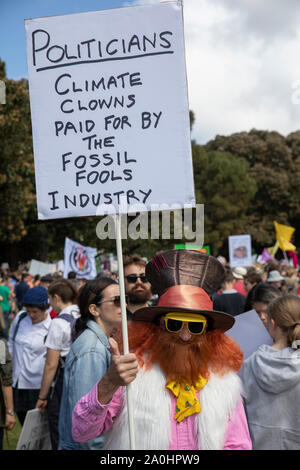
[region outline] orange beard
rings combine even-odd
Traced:
[[[207,379],[208,365],[211,352],[205,335],[196,335],[188,342],[184,343],[179,339],[178,335],[161,330],[156,342],[149,352],[149,361],[151,364],[158,363],[163,371],[167,376],[168,380],[182,381],[192,385],[196,385],[200,375]]]
[[[145,365],[146,370],[151,368],[154,364],[158,364],[167,376],[169,380],[182,380],[194,386],[199,379],[199,374],[204,378],[208,379],[210,370],[221,375],[231,370],[238,371],[242,365],[243,355],[237,343],[219,330],[210,331],[202,335],[194,335],[190,341],[186,343],[180,341],[178,335],[164,331],[158,326],[152,323],[142,322],[128,322],[128,333],[130,349],[135,353],[141,366]],[[119,345],[121,351],[122,347],[121,330],[114,336]]]

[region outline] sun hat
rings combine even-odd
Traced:
[[[210,296],[220,288],[225,276],[225,270],[222,264],[214,257],[206,253],[195,250],[190,250],[181,249],[177,250],[170,250],[160,253],[147,263],[145,273],[147,278],[151,284],[151,291],[159,296],[157,304],[152,307],[147,307],[136,310],[132,319],[134,321],[142,321],[157,322],[162,315],[171,312],[194,313],[203,315],[207,318],[208,324],[208,329],[218,329],[225,331],[231,328],[235,321],[233,316],[223,312],[213,310],[213,303]]]
[[[232,271],[234,278],[241,280],[245,277],[247,273],[247,269],[243,267],[235,267]]]
[[[34,305],[39,307],[43,307],[48,305],[49,303],[47,290],[44,287],[40,286],[36,286],[34,287],[29,289],[26,293],[23,299],[22,303],[25,305]]]
[[[270,270],[267,280],[267,282],[275,282],[284,280],[284,276],[283,278],[279,272],[280,271],[275,270],[271,271]]]

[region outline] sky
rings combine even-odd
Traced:
[[[249,131],[254,128],[262,130],[276,131],[285,136],[300,129],[300,17],[299,0],[184,0],[184,27],[189,107],[195,114],[196,121],[191,136],[198,144],[204,144],[218,135],[229,135],[236,132]],[[7,77],[16,80],[27,76],[27,70],[24,19],[89,11],[160,2],[157,0],[0,0],[0,58],[6,62]]]

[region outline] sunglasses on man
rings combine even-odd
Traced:
[[[201,335],[205,331],[205,327],[207,323],[207,319],[203,316],[199,314],[184,314],[186,315],[175,313],[169,313],[163,317],[165,325],[167,331],[173,333],[177,333],[181,331],[185,325],[190,333],[190,334],[195,335]]]
[[[121,304],[120,296],[115,296],[110,299],[103,300],[96,303],[98,304],[95,305],[99,305],[103,303],[113,302],[116,307],[119,307]],[[128,297],[129,296],[125,295],[125,302],[128,303]]]
[[[142,283],[145,283],[150,282],[147,279],[145,274],[135,275],[137,274],[130,274],[124,277],[127,279],[128,283],[132,284],[136,283],[138,278],[140,279]]]

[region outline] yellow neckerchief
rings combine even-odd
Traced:
[[[195,387],[182,382],[174,381],[167,381],[166,388],[170,390],[177,398],[176,405],[176,412],[174,418],[179,423],[185,418],[195,413],[201,412],[201,406],[199,402],[198,398],[196,394],[200,389],[204,387],[207,382],[207,380],[200,376],[198,381]]]

